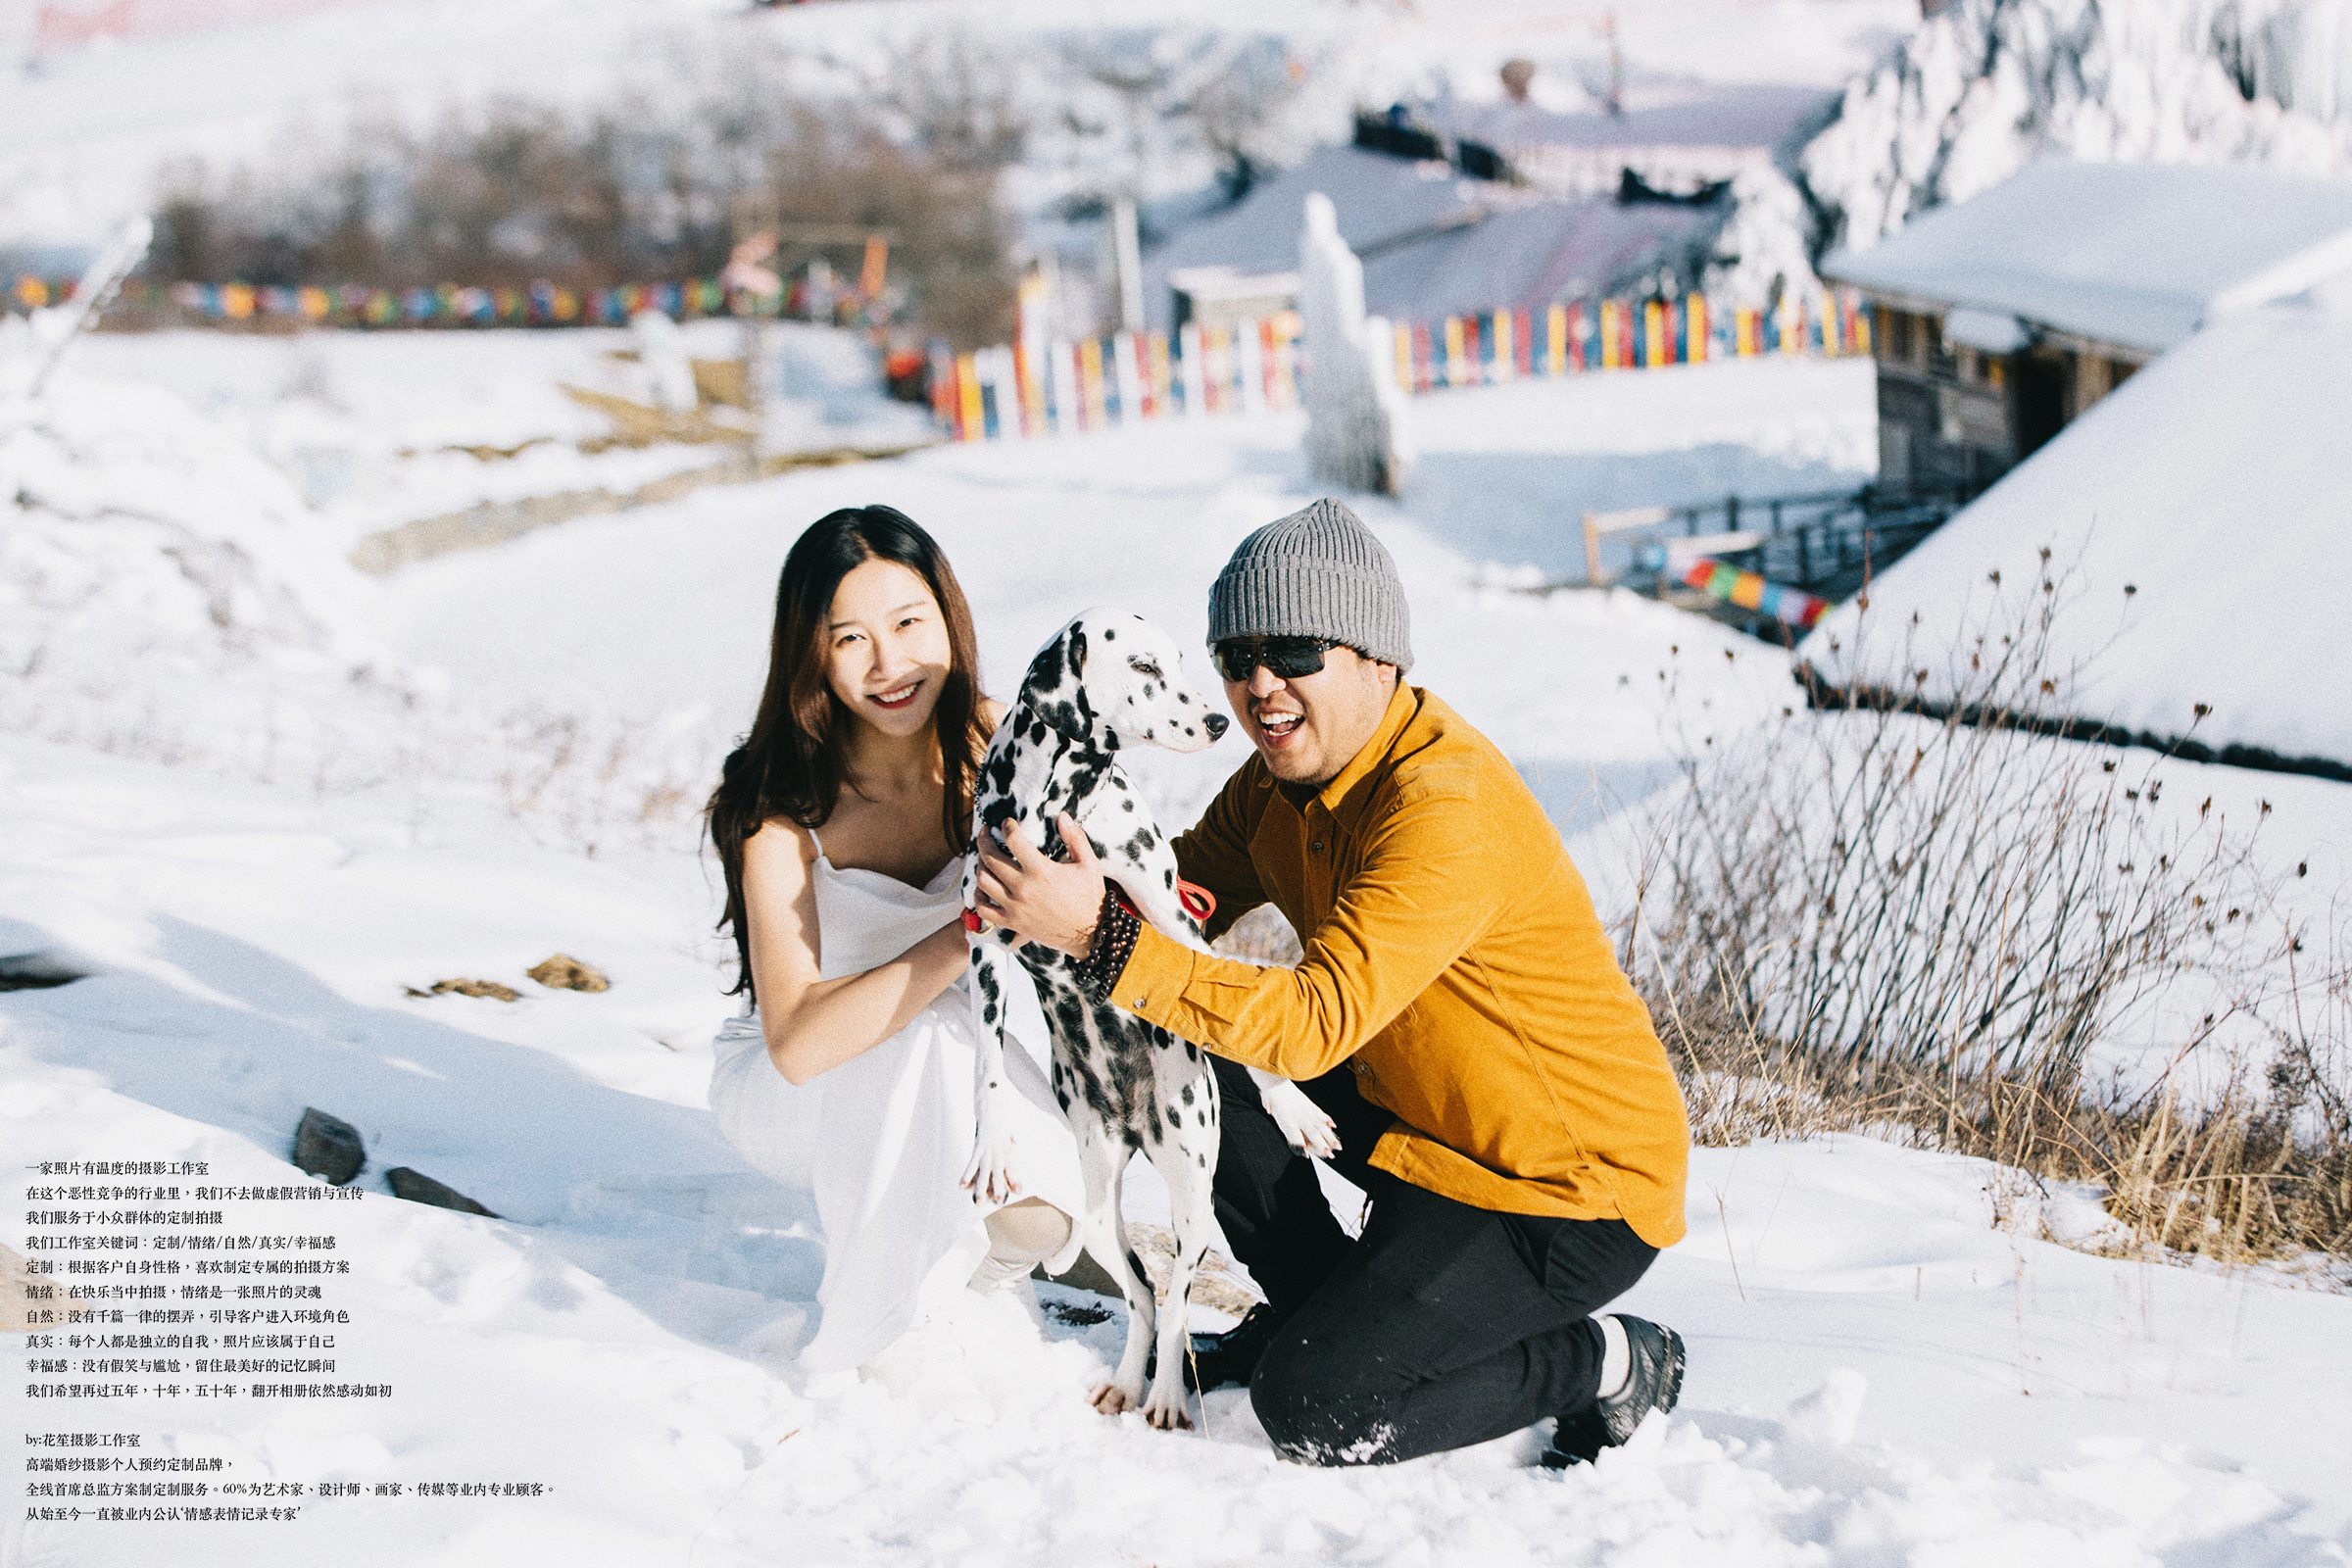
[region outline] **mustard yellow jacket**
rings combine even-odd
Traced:
[[[1304,938],[1304,959],[1297,968],[1263,968],[1201,955],[1146,927],[1112,992],[1118,1004],[1226,1057],[1299,1080],[1350,1063],[1361,1095],[1396,1115],[1371,1162],[1409,1182],[1486,1210],[1625,1221],[1645,1242],[1662,1249],[1683,1237],[1689,1128],[1679,1090],[1643,1004],[1630,986],[1557,832],[1505,758],[1438,698],[1400,682],[1379,729],[1347,769],[1299,807],[1255,756],[1227,783],[1199,825],[1175,844],[1183,875],[1216,895],[1212,936],[1270,900]]]

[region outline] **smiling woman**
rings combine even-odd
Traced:
[[[841,577],[827,610],[824,670],[827,687],[854,717],[872,729],[870,736],[850,725],[845,749],[865,753],[868,764],[881,763],[884,754],[899,752],[925,776],[906,780],[919,789],[930,782],[929,753],[942,749],[932,730],[933,711],[951,679],[959,682],[960,707],[971,710],[969,669],[959,667],[968,657],[969,621],[952,631],[934,591],[916,571],[897,562],[872,557]]]
[[[710,1101],[722,1131],[753,1165],[814,1194],[827,1244],[820,1328],[802,1355],[811,1372],[856,1368],[889,1346],[925,1308],[945,1305],[965,1288],[1009,1287],[1042,1260],[1065,1268],[1078,1247],[1069,1217],[1080,1200],[1074,1146],[1041,1073],[1023,1051],[1007,1053],[1028,1192],[989,1213],[957,1186],[973,1146],[975,1045],[959,894],[977,760],[998,711],[977,694],[975,636],[956,578],[929,535],[893,508],[871,506],[829,514],[795,542],[782,570],[767,681],[749,736],[728,759],[710,808],[710,831],[723,867],[746,1009],[718,1038]]]

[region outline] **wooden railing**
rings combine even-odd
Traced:
[[[1620,580],[1648,590],[1679,576],[1681,567],[1701,556],[1727,562],[1772,580],[1834,599],[1843,597],[1918,544],[1972,497],[1961,489],[1914,490],[1867,485],[1855,490],[1750,499],[1733,495],[1721,501],[1585,514],[1583,521],[1588,582],[1598,587]],[[1611,573],[1603,564],[1602,540],[1625,535],[1637,536],[1631,570]]]

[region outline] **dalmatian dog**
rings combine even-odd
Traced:
[[[1153,1427],[1189,1426],[1181,1370],[1191,1283],[1213,1230],[1211,1182],[1219,1147],[1220,1109],[1216,1080],[1200,1048],[1082,991],[1067,956],[983,924],[977,915],[976,856],[963,880],[979,1049],[976,1149],[963,1185],[992,1202],[1017,1196],[1017,1154],[1005,1137],[1004,1004],[1014,960],[1033,977],[1052,1038],[1052,1085],[1075,1135],[1084,1183],[1083,1245],[1120,1284],[1130,1314],[1124,1352],[1114,1379],[1091,1394],[1097,1408],[1110,1414],[1139,1406]],[[1168,634],[1132,613],[1098,608],[1074,618],[1038,653],[988,749],[975,793],[975,840],[1016,822],[1051,856],[1062,849],[1055,814],[1066,810],[1083,829],[1103,870],[1151,926],[1202,952],[1203,894],[1178,881],[1174,852],[1116,760],[1121,747],[1147,743],[1190,753],[1213,744],[1230,722],[1178,681],[1181,653]],[[1177,1254],[1163,1313],[1132,1262],[1119,1203],[1122,1171],[1140,1149],[1167,1185]],[[1264,1105],[1295,1147],[1312,1154],[1337,1152],[1333,1123],[1293,1082],[1252,1071]],[[1147,1398],[1143,1383],[1156,1320],[1156,1370]]]

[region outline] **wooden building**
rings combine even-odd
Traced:
[[[2352,264],[2352,182],[2291,176],[2255,169],[2047,162],[2032,166],[1973,200],[1930,212],[1872,247],[1836,252],[1821,263],[1822,276],[1860,290],[1874,305],[1882,484],[1894,487],[1981,489],[2033,453],[2150,361],[2216,317],[2290,295]]]

